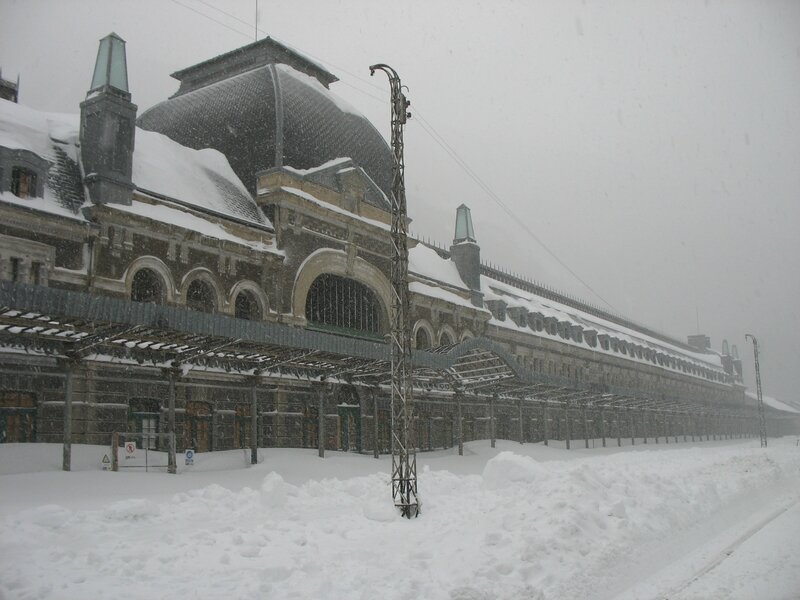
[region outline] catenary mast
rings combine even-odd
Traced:
[[[410,114],[407,110],[410,103],[404,95],[400,79],[395,70],[386,64],[376,64],[369,67],[372,76],[377,69],[388,74],[391,90],[391,145],[394,157],[391,194],[392,218],[391,232],[392,246],[391,282],[393,291],[390,336],[392,381],[391,404],[392,488],[394,501],[403,516],[410,518],[419,515],[417,488],[416,454],[411,432],[413,408],[410,311],[408,272],[407,221],[407,207],[405,198],[403,128]]]
[[[746,334],[744,338],[751,339],[753,343],[757,394],[757,405],[759,417],[759,428],[761,443],[761,447],[767,447],[767,437],[765,412],[763,400],[759,360],[758,342],[756,337],[751,334]]]

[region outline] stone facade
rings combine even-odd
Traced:
[[[51,204],[32,204],[0,187],[0,279],[140,301],[156,302],[258,321],[267,321],[376,339],[387,333],[391,303],[390,216],[385,192],[355,160],[338,158],[301,170],[267,161],[250,182],[214,173],[200,193],[219,196],[216,204],[140,186],[135,179],[136,128],[117,127],[116,144],[125,144],[118,168],[103,162],[106,153],[83,123],[82,147],[56,140],[47,156],[0,147],[1,182],[16,159],[41,173],[39,198]],[[482,265],[471,219],[448,252],[408,240],[413,254],[436,268],[412,268],[411,311],[415,348],[450,346],[472,337],[485,337],[499,344],[523,369],[591,385],[598,393],[616,387],[731,408],[746,406],[739,365],[704,348],[697,349],[604,314],[580,302],[532,288],[528,283]],[[420,450],[450,447],[466,440],[495,437],[524,441],[626,435],[655,438],[709,432],[728,435],[750,433],[747,422],[687,424],[679,416],[650,413],[607,415],[577,405],[556,410],[534,397],[521,402],[492,396],[490,389],[485,395],[460,397],[438,391],[417,394],[414,432]],[[264,376],[256,385],[260,447],[317,447],[320,423],[324,422],[327,449],[388,452],[390,412],[386,389]],[[113,431],[166,431],[167,376],[156,366],[95,356],[74,367],[73,442],[108,445]],[[177,447],[208,451],[249,447],[252,382],[245,375],[195,368],[180,374],[176,390]],[[7,343],[0,349],[0,413],[3,441],[60,442],[63,435],[64,365],[59,357],[37,354]],[[618,336],[519,305],[493,284],[582,310],[625,332]],[[132,119],[136,110],[126,90],[93,91],[81,109],[99,119]],[[366,326],[337,320],[351,302],[362,302],[376,317]],[[174,149],[201,163],[201,155],[182,146]],[[311,311],[314,296],[326,303],[322,312]],[[201,68],[191,94],[204,86]],[[114,172],[103,180],[112,187],[97,184],[106,169]],[[159,109],[159,120],[168,121],[168,107]],[[277,60],[271,49],[262,60]],[[87,164],[99,165],[87,174]]]

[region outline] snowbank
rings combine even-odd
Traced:
[[[765,452],[753,441],[700,445],[682,444],[604,454],[573,451],[499,441],[495,451],[485,441],[467,444],[465,457],[442,451],[419,455],[423,515],[407,523],[391,507],[388,460],[333,452],[323,461],[307,450],[263,450],[263,464],[226,471],[186,472],[175,477],[156,473],[48,472],[0,476],[0,598],[112,598],[122,590],[127,599],[191,597],[216,598],[419,598],[438,600],[497,598],[593,598],[605,593],[607,582],[631,576],[626,559],[647,543],[667,544],[670,538],[691,530],[732,503],[791,481],[798,488],[798,451],[793,443],[775,441]],[[13,462],[25,462],[27,451],[41,453],[36,445],[17,445]],[[214,454],[241,459],[241,451]]]

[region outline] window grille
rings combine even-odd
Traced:
[[[193,281],[188,287],[186,301],[188,308],[201,312],[210,313],[214,312],[216,308],[213,291],[210,285],[204,281],[198,279]]]
[[[260,319],[260,312],[258,304],[256,300],[250,292],[242,291],[236,296],[235,303],[235,317],[241,319],[252,320],[256,320]]]
[[[135,273],[132,283],[131,292],[131,300],[138,302],[163,303],[164,299],[164,287],[160,278],[155,272],[150,269],[141,269]]]
[[[366,286],[354,280],[330,274],[322,274],[314,281],[308,293],[306,304],[306,318],[310,323],[357,331],[379,334],[383,332],[384,326],[380,303],[374,292]]]

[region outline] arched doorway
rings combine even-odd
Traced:
[[[206,452],[212,450],[212,413],[211,406],[205,402],[191,401],[186,403],[184,430],[184,448],[191,448],[198,452]]]
[[[337,411],[339,418],[339,448],[344,451],[360,452],[362,447],[361,416],[360,400],[357,392],[355,388],[351,386],[345,386],[338,391],[337,398]]]

